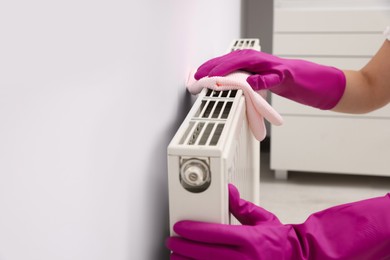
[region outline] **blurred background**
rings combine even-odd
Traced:
[[[232,40],[241,37],[259,37],[263,51],[290,58],[305,58],[333,65],[359,69],[374,53],[383,40],[381,33],[390,20],[388,1],[371,0],[307,1],[204,0],[190,1],[169,0],[165,1],[80,0],[76,1],[0,1],[0,260],[168,259],[169,252],[164,248],[164,240],[168,235],[167,146],[192,104],[193,98],[187,93],[184,85],[188,72],[208,59],[225,53]],[[322,114],[270,97],[274,105],[286,120],[285,126],[269,130],[270,134],[262,145],[260,201],[264,207],[274,212],[285,222],[298,222],[314,211],[342,202],[384,194],[390,185],[390,165],[386,160],[390,154],[389,109],[359,117]]]

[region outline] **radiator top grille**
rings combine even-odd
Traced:
[[[238,90],[215,91],[208,88],[207,92],[201,101],[201,103],[193,117],[192,117],[188,127],[185,132],[180,141],[180,145],[188,145],[192,146],[196,145],[203,146],[216,146],[221,136],[227,119],[229,118],[235,97],[237,96]]]
[[[231,46],[230,51],[240,50],[245,49],[251,49],[260,50],[260,46],[259,39],[238,39],[234,41],[233,42]]]
[[[215,90],[208,89],[195,113],[192,117],[184,134],[180,140],[179,145],[200,146],[208,146],[210,147],[217,146],[231,111],[238,92],[238,90],[215,91]],[[252,49],[260,51],[260,43],[259,39],[250,38],[248,39],[235,39],[231,44],[228,51],[232,51],[246,49]]]

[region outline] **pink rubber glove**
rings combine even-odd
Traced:
[[[381,260],[390,259],[390,195],[361,201],[333,207],[311,215],[303,224],[295,225],[284,225],[271,213],[247,201],[240,199],[238,191],[233,185],[229,185],[230,201],[230,212],[244,225],[228,225],[188,221],[177,222],[173,230],[182,237],[170,237],[167,241],[167,247],[172,251],[171,260],[182,260],[187,259],[206,260],[223,259],[230,260],[284,259],[288,260],[311,259],[321,260],[326,259]]]
[[[285,59],[265,53],[249,49],[247,50],[238,50],[217,58],[208,61],[198,68],[194,78],[198,80],[206,76],[224,76],[236,70],[243,70],[255,74],[247,78],[247,81],[254,90],[268,89],[274,93],[297,102],[314,107],[326,110],[331,109],[336,106],[343,94],[345,89],[346,81],[344,73],[339,69],[302,60],[290,59]]]

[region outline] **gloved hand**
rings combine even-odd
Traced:
[[[229,225],[188,221],[182,221],[175,224],[174,230],[181,237],[170,237],[167,241],[167,247],[172,251],[171,260],[182,260],[189,259],[204,260],[225,259],[237,260],[286,259],[290,260],[309,259],[321,260],[326,259],[381,260],[390,259],[390,195],[338,206],[313,214],[303,224],[295,225],[284,225],[271,213],[247,201],[240,199],[238,191],[233,185],[229,185],[229,204],[231,212],[243,225]]]
[[[339,69],[302,60],[290,59],[285,59],[265,53],[248,49],[246,50],[238,50],[217,58],[208,61],[199,67],[195,77],[198,80],[206,76],[224,76],[236,70],[243,70],[255,74],[247,78],[247,81],[254,90],[268,89],[272,92],[279,95],[303,104],[326,110],[331,109],[336,106],[343,94],[345,89],[346,81],[344,73]]]

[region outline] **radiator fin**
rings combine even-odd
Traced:
[[[253,153],[249,144],[252,137],[251,137],[249,133],[247,124],[243,124],[241,128],[240,133],[238,139],[235,143],[234,155],[230,165],[228,167],[230,174],[230,182],[232,183],[239,189],[241,198],[249,201],[253,201],[253,195],[255,192],[253,182],[257,180],[254,174],[260,174],[256,170],[254,166],[254,160],[259,160],[259,158],[254,158],[252,153]],[[233,217],[231,219],[231,224],[240,224],[238,220]]]
[[[207,102],[208,101],[203,100],[201,103],[201,104],[194,116],[195,117],[200,117],[200,115],[201,115],[204,108]]]
[[[185,134],[182,138],[181,144],[194,145],[202,145],[200,146],[208,145],[213,146],[217,145],[224,128],[225,124],[224,123],[206,122],[196,122],[192,121],[190,125]]]
[[[227,102],[224,108],[223,112],[221,116],[222,119],[227,119],[231,109],[233,102]]]
[[[259,40],[257,39],[237,39],[239,40],[235,40],[233,44],[231,45],[233,45],[230,50],[231,51],[246,49],[258,49],[259,47]]]
[[[234,98],[236,96],[237,92],[237,90],[231,90],[230,95],[231,98]]]
[[[181,139],[180,142],[181,145],[184,144],[188,136],[193,128],[195,124],[195,122],[190,122],[189,125]]]
[[[218,142],[223,130],[224,126],[224,124],[218,124],[218,126],[217,126],[212,138],[210,142],[210,145],[214,146],[217,145]]]
[[[217,91],[208,89],[199,106],[193,116],[186,130],[180,140],[180,145],[186,145],[215,146],[217,145],[224,128],[225,123],[228,119],[232,109],[234,101],[238,94],[238,90],[233,90]]]
[[[204,122],[199,122],[201,123],[198,123],[194,130],[192,135],[188,143],[190,145],[191,145],[195,144],[205,124]]]
[[[212,131],[215,125],[214,123],[209,123],[205,129],[205,130],[200,141],[199,140],[199,145],[206,145],[207,141],[208,141]]]
[[[215,118],[219,118],[220,113],[225,102],[221,101],[220,100],[217,104],[217,105],[214,110],[212,117],[212,118],[217,119]]]

